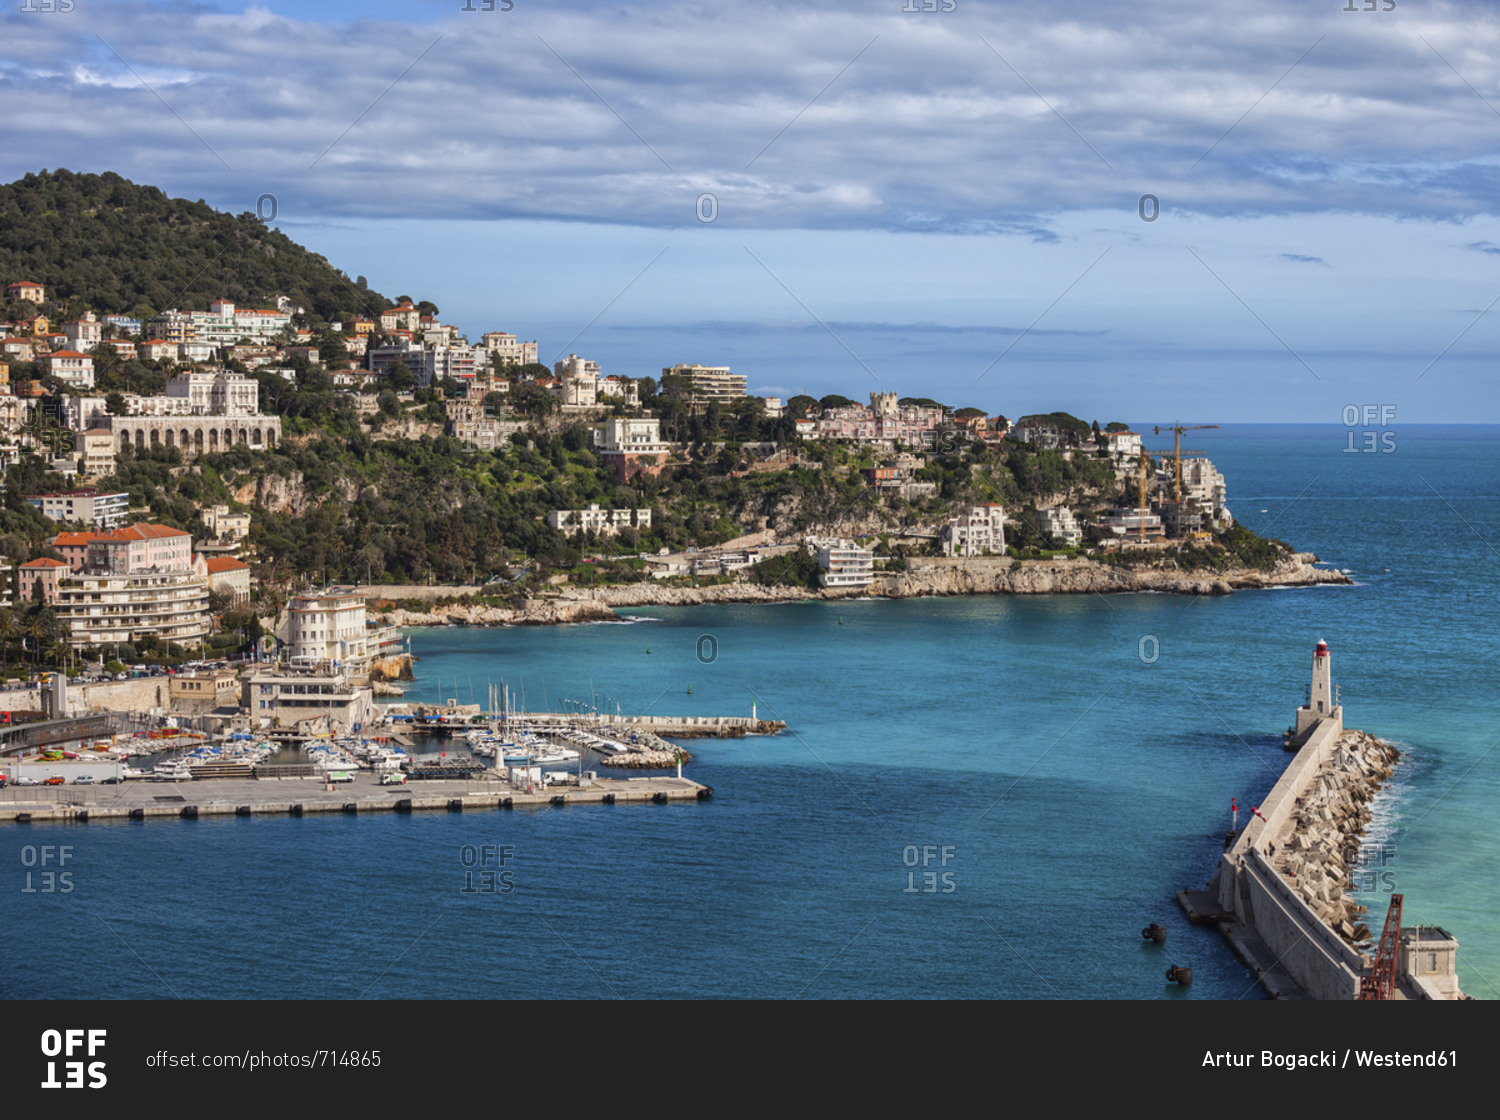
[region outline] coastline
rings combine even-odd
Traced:
[[[1101,594],[1150,592],[1199,596],[1228,594],[1241,590],[1353,584],[1342,572],[1315,567],[1317,556],[1299,552],[1268,571],[1247,568],[1218,572],[1117,568],[1079,559],[1016,562],[1002,556],[932,561],[909,572],[878,573],[870,585],[858,588],[812,590],[804,588],[743,583],[672,587],[650,582],[591,589],[562,588],[555,596],[528,599],[518,608],[459,603],[418,612],[395,607],[379,612],[388,623],[399,627],[554,625],[569,623],[624,621],[615,608],[627,607],[789,602],[993,594]]]

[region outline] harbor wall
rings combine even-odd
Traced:
[[[169,676],[150,676],[119,681],[99,682],[82,685],[68,685],[66,690],[68,715],[79,716],[98,711],[145,712],[155,708],[166,710],[169,705]],[[0,690],[0,710],[20,711],[29,710],[47,710],[50,694],[50,686]]]
[[[1316,999],[1349,1000],[1357,998],[1361,976],[1370,963],[1325,922],[1284,881],[1265,856],[1265,845],[1290,830],[1298,799],[1304,795],[1324,764],[1332,758],[1343,730],[1342,709],[1319,722],[1271,790],[1231,847],[1222,855],[1214,885],[1221,910],[1230,913],[1262,939],[1280,964],[1304,991]]]

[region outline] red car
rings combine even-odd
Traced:
[[[49,786],[65,785],[65,778],[58,776],[46,778],[43,784]]]

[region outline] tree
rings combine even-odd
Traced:
[[[128,407],[123,394],[117,391],[108,393],[106,397],[106,411],[113,416],[122,416],[127,414]]]
[[[384,379],[391,389],[399,393],[414,390],[418,382],[415,376],[403,361],[398,359],[387,368]]]

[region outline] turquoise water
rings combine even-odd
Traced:
[[[1398,428],[1394,453],[1348,454],[1345,428],[1252,426],[1196,434],[1229,478],[1231,507],[1244,523],[1353,571],[1359,586],[1189,597],[1152,595],[937,599],[635,610],[630,623],[485,631],[451,628],[413,632],[418,699],[484,699],[487,683],[508,680],[534,709],[600,694],[627,713],[760,715],[787,720],[792,732],[771,738],[693,741],[688,774],[716,788],[711,803],[503,813],[0,827],[10,931],[29,959],[0,978],[7,996],[390,998],[680,996],[1235,999],[1261,994],[1218,936],[1188,926],[1172,901],[1176,890],[1206,881],[1228,826],[1230,797],[1253,805],[1285,766],[1279,738],[1304,694],[1312,643],[1328,640],[1349,724],[1397,741],[1410,753],[1372,829],[1371,918],[1382,918],[1389,889],[1404,892],[1407,917],[1444,924],[1459,938],[1464,989],[1489,999],[1500,981],[1500,899],[1492,892],[1497,772],[1495,559],[1500,428]],[[21,894],[23,845],[70,843],[71,894]],[[480,891],[480,844],[514,848],[492,893]],[[1162,974],[1169,963],[1194,965],[1192,988],[1167,987]],[[1170,928],[1165,949],[1143,945],[1138,930],[1152,920]]]

